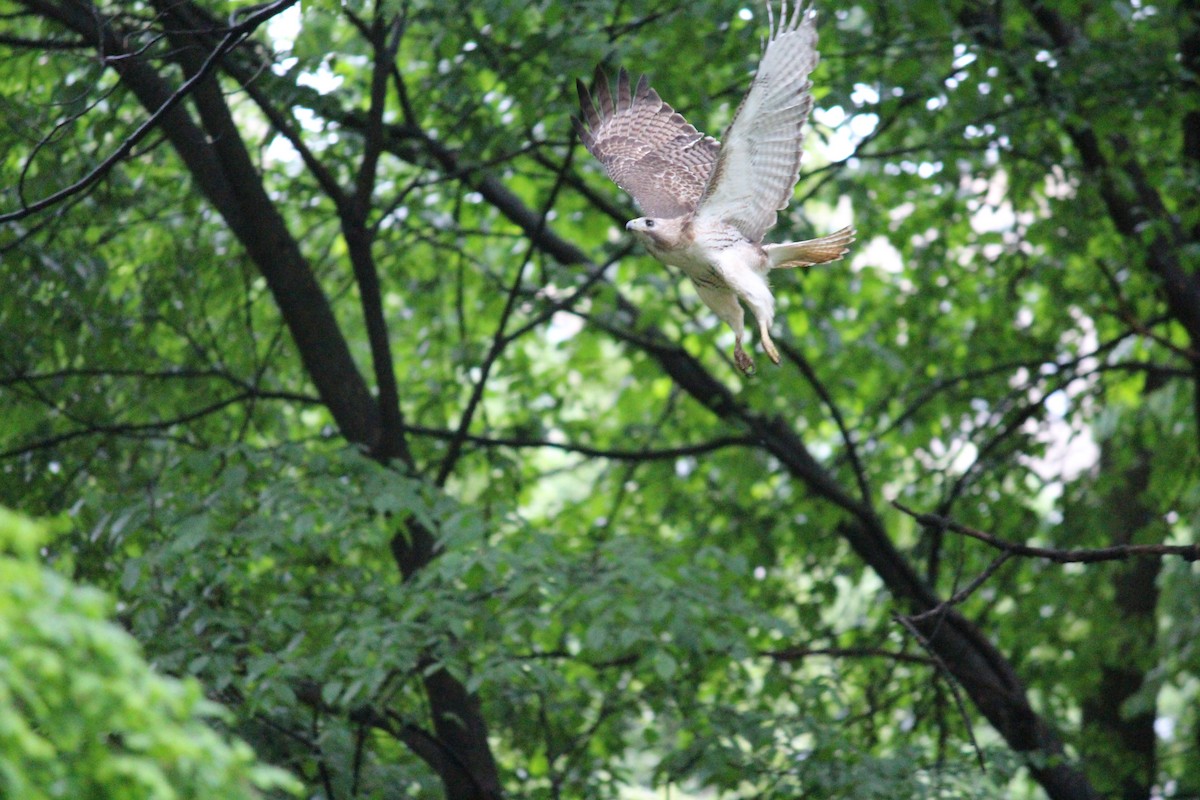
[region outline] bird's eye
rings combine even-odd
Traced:
[[[645,224],[647,228],[653,228],[654,226],[654,220],[652,219],[647,219]]]

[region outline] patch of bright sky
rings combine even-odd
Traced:
[[[832,162],[842,161],[851,157],[861,142],[874,132],[879,122],[879,117],[872,113],[854,114],[847,119],[846,111],[840,106],[832,106],[828,108],[816,108],[812,113],[814,121],[829,130],[828,139],[823,144],[823,154]]]
[[[275,50],[282,53],[292,50],[301,27],[301,7],[298,3],[272,18],[268,23],[267,33]],[[320,94],[326,94],[340,87],[343,82],[342,76],[335,75],[326,64],[322,63],[315,72],[301,74],[297,80],[298,84],[316,89]],[[275,67],[276,73],[283,73],[294,67],[297,60],[293,58],[284,58]]]
[[[270,19],[267,24],[267,33],[275,48],[281,50],[290,50],[300,29],[301,15],[301,6],[297,4],[290,7]]]
[[[554,312],[546,332],[546,340],[552,345],[559,345],[577,335],[583,328],[584,322],[582,317],[567,313],[562,311]]]
[[[302,22],[300,5],[294,5],[268,21],[267,33],[275,50],[281,54],[291,51],[299,34]],[[300,74],[295,81],[298,85],[310,87],[322,94],[326,94],[340,87],[343,81],[342,76],[335,75],[326,63],[321,63],[316,71]],[[264,155],[267,160],[280,163],[299,162],[299,154],[285,137],[276,135],[267,148]],[[293,110],[294,117],[304,130],[312,132],[321,132],[325,124],[309,109],[297,106]],[[298,60],[293,57],[280,58],[273,68],[276,73],[282,75],[294,68]]]

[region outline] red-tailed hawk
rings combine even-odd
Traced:
[[[572,120],[585,146],[601,162],[608,177],[631,195],[645,215],[625,225],[660,262],[682,269],[691,279],[702,301],[736,332],[735,363],[745,374],[753,374],[753,362],[743,349],[743,299],[756,317],[764,351],[776,365],[781,360],[769,334],[775,303],[766,275],[772,269],[806,266],[841,259],[855,238],[851,226],[816,240],[762,245],[763,235],[776,224],[777,211],[787,206],[798,178],[804,125],[812,105],[810,74],[818,62],[815,12],[796,6],[789,15],[785,1],[776,24],[768,1],[769,37],[755,78],[725,134],[724,144],[697,131],[652,89],[643,75],[632,92],[628,72],[619,71],[615,101],[603,71],[598,67],[592,92],[576,81],[584,120]]]

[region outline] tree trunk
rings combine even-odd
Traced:
[[[299,352],[306,371],[346,440],[373,452],[408,460],[407,445],[398,429],[384,442],[379,408],[357,366],[328,301],[299,246],[267,194],[215,77],[200,81],[191,97],[199,116],[199,126],[182,103],[163,116],[160,127],[199,188],[218,211],[264,277]],[[423,679],[436,739],[433,747],[413,748],[439,773],[448,800],[493,800],[501,796],[499,777],[478,699],[450,674],[438,669]],[[144,53],[126,50],[122,33],[91,4],[25,0],[26,8],[97,43],[101,53],[148,112],[156,112],[176,90]],[[188,77],[195,75],[211,51],[212,36],[221,33],[196,27],[195,21],[203,16],[187,3],[158,3],[175,56]],[[407,578],[421,569],[433,555],[433,536],[421,528],[397,536],[392,548],[397,564]]]

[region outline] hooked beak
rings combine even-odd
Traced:
[[[631,220],[626,223],[625,227],[626,231],[634,229],[632,227],[635,221],[636,220]]]

